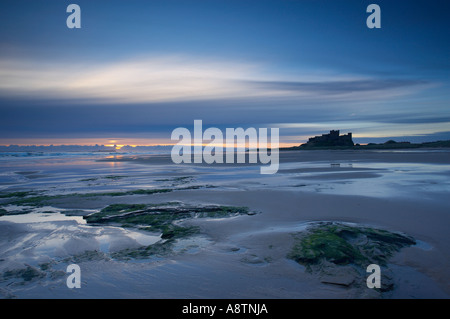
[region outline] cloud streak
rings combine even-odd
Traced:
[[[9,98],[25,97],[43,99],[68,99],[102,104],[148,103],[186,101],[196,101],[253,98],[278,98],[307,101],[314,100],[341,100],[348,101],[364,99],[378,99],[409,94],[428,85],[426,81],[401,79],[380,79],[349,75],[343,75],[304,73],[296,77],[274,74],[261,65],[232,61],[221,61],[190,57],[170,56],[163,56],[96,64],[90,63],[79,64],[41,62],[43,61],[0,60],[0,95]]]

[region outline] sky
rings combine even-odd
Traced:
[[[450,139],[450,2],[446,0],[411,1],[389,0],[278,0],[274,1],[258,0],[127,0],[69,0],[1,0],[0,5],[0,144],[106,144],[113,140],[119,144],[142,145],[169,144],[172,131],[179,126],[193,130],[194,120],[203,120],[203,127],[234,128],[280,128],[280,145],[299,145],[311,137],[336,129],[343,133],[352,132],[356,143],[381,142],[389,140],[420,142]],[[371,29],[366,26],[367,5],[377,3],[381,10],[381,29]],[[68,29],[66,7],[73,2],[81,7],[81,28]]]

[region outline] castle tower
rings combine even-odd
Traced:
[[[338,130],[331,130],[329,135],[331,136],[329,137],[335,138],[339,137],[340,131]]]

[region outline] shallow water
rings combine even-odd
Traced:
[[[6,221],[16,223],[23,223],[27,224],[32,223],[42,223],[58,221],[74,221],[80,224],[86,224],[86,220],[84,220],[82,216],[67,216],[62,213],[58,211],[50,212],[50,209],[57,210],[52,207],[43,207],[40,209],[32,209],[34,211],[26,214],[10,215],[0,216],[0,221]],[[39,212],[39,210],[43,210],[45,212]]]

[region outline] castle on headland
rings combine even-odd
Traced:
[[[354,143],[352,139],[352,132],[345,135],[340,135],[340,130],[331,130],[329,134],[322,134],[321,136],[317,136],[310,138],[306,144],[301,145],[301,147],[323,147],[344,146],[354,146]]]

